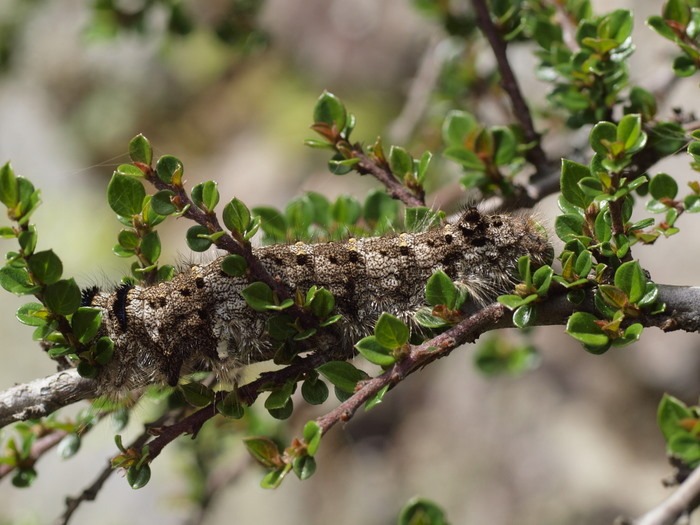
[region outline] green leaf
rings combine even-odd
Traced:
[[[342,391],[349,394],[353,394],[356,384],[361,380],[367,379],[368,375],[364,372],[358,369],[348,362],[342,361],[331,361],[322,365],[317,368],[318,372],[322,375],[335,386]]]
[[[309,456],[314,456],[316,453],[320,444],[322,433],[321,428],[316,421],[311,420],[306,423],[303,430],[303,438],[307,446],[307,452]]]
[[[18,295],[24,295],[31,294],[39,290],[39,287],[32,282],[26,269],[22,268],[17,268],[9,266],[0,267],[0,285],[9,292]]]
[[[446,148],[443,152],[444,157],[461,165],[463,169],[471,171],[483,172],[486,168],[484,163],[477,154],[463,146],[451,146]]]
[[[57,451],[59,455],[62,459],[68,459],[73,456],[77,453],[80,447],[81,443],[81,438],[75,433],[69,433],[60,441],[57,447]]]
[[[246,205],[238,199],[236,197],[225,206],[223,212],[223,220],[226,227],[231,231],[241,234],[245,232],[250,224],[251,218],[250,212]]]
[[[136,166],[132,164],[121,164],[116,168],[115,173],[116,174],[122,175],[135,178],[141,178],[144,176],[144,172]]]
[[[442,270],[438,270],[427,280],[425,294],[426,300],[430,306],[445,305],[450,309],[454,309],[459,294],[453,282]]]
[[[139,134],[130,141],[128,151],[129,151],[129,155],[132,161],[142,163],[150,166],[152,161],[152,148],[150,143],[144,135]]]
[[[339,132],[345,128],[347,121],[347,112],[343,103],[334,95],[328,91],[324,91],[318,100],[314,108],[313,117],[315,123],[325,123],[329,125],[335,125],[336,130]]]
[[[272,240],[278,242],[286,241],[287,225],[283,214],[276,209],[271,207],[257,207],[252,210],[253,214],[262,218],[261,227],[264,233]]]
[[[637,261],[631,261],[623,263],[616,271],[614,278],[614,284],[626,293],[630,302],[635,303],[641,299],[645,295],[647,279],[641,267]]]
[[[9,162],[3,165],[0,169],[0,201],[9,209],[15,208],[19,201],[19,195],[17,178]]]
[[[619,122],[617,128],[617,140],[623,144],[625,152],[634,153],[643,147],[646,140],[646,136],[642,131],[642,122],[641,115],[637,114],[627,114]]]
[[[676,75],[680,77],[687,77],[691,76],[696,72],[697,68],[696,62],[692,58],[685,55],[682,55],[675,58],[673,62],[673,69]]]
[[[289,470],[285,468],[278,468],[266,474],[261,481],[261,487],[268,489],[274,489],[278,487],[281,483]]]
[[[649,192],[654,199],[660,200],[664,198],[670,199],[674,199],[678,192],[678,185],[674,178],[664,173],[659,173],[651,179],[649,186]]]
[[[444,512],[437,504],[429,500],[421,498],[412,498],[409,502],[402,510],[398,519],[398,525],[449,525]]]
[[[589,347],[600,348],[604,347],[609,344],[609,338],[597,323],[598,319],[590,313],[584,312],[576,312],[569,317],[566,328],[566,332],[571,336]]]
[[[358,200],[353,197],[346,195],[340,195],[331,206],[331,217],[338,223],[344,225],[353,225],[357,223],[362,213],[362,206]]]
[[[549,266],[542,266],[533,274],[532,281],[533,285],[536,289],[537,295],[541,297],[545,296],[550,286],[552,280],[553,274],[553,269]]]
[[[63,271],[62,263],[59,257],[50,249],[45,251],[37,252],[30,256],[27,262],[29,269],[36,281],[45,284],[52,284],[59,280]]]
[[[152,208],[155,213],[165,216],[170,215],[177,212],[177,209],[171,200],[176,194],[170,190],[161,190],[154,194],[150,202]]]
[[[301,481],[305,480],[312,476],[316,469],[316,462],[314,458],[309,455],[308,456],[304,455],[305,456],[296,457],[292,463],[294,472]]]
[[[20,468],[16,470],[12,478],[12,483],[14,487],[22,488],[29,487],[34,481],[38,475],[35,469],[31,467],[27,467],[23,468]]]
[[[44,302],[48,309],[57,314],[66,316],[74,313],[81,306],[81,294],[80,289],[73,278],[58,281],[45,287],[44,294]]]
[[[239,419],[243,417],[244,413],[244,408],[236,391],[232,391],[225,396],[223,400],[216,404],[217,411],[226,417],[234,419]]]
[[[329,392],[327,385],[316,376],[306,379],[302,384],[301,390],[302,396],[307,403],[314,405],[322,404],[328,398]]]
[[[413,158],[404,148],[397,146],[391,146],[389,154],[389,163],[391,171],[401,180],[406,174],[413,174]]]
[[[370,362],[383,367],[387,367],[393,365],[396,361],[395,357],[392,354],[391,349],[382,345],[377,341],[376,336],[366,336],[355,344],[355,347],[362,356]]]
[[[17,310],[16,317],[21,323],[30,326],[43,326],[46,324],[49,313],[42,304],[31,302],[23,305]]]
[[[78,365],[77,369],[79,377],[84,377],[88,379],[95,379],[99,371],[96,366],[86,361],[81,361]]]
[[[674,41],[678,38],[673,30],[665,21],[661,16],[652,16],[646,19],[646,24],[650,27],[660,35],[669,40]]]
[[[497,297],[497,302],[504,305],[510,310],[514,310],[519,307],[532,301],[527,301],[519,295],[509,294],[505,294]],[[533,294],[525,299],[532,298],[536,300],[537,296]]]
[[[109,183],[107,192],[108,202],[112,210],[120,216],[127,218],[139,214],[142,210],[143,202],[146,196],[146,192],[141,182],[135,178],[115,173]]]
[[[689,23],[691,15],[691,11],[689,2],[682,0],[667,0],[663,7],[662,13],[663,19],[675,22],[679,25],[684,27]]]
[[[246,448],[253,458],[266,468],[277,468],[282,462],[280,452],[274,441],[266,437],[247,437],[242,440]]]
[[[319,319],[324,319],[332,312],[335,307],[335,298],[326,288],[319,288],[311,300],[309,307],[312,313]]]
[[[579,215],[569,214],[556,216],[555,223],[555,232],[559,238],[566,242],[573,240],[583,235],[584,224],[585,224],[584,218]]]
[[[202,252],[207,250],[212,245],[212,241],[208,238],[210,234],[209,230],[204,226],[198,224],[189,228],[186,233],[186,241],[189,248],[197,252]]]
[[[80,307],[73,315],[71,319],[71,326],[74,334],[82,344],[86,344],[92,340],[97,334],[102,322],[102,314],[100,309],[88,307]]]
[[[141,253],[150,264],[155,264],[159,258],[161,253],[161,244],[158,232],[156,231],[151,231],[144,235],[141,241],[140,248]]]
[[[657,423],[664,437],[668,441],[680,428],[680,421],[694,416],[691,410],[680,400],[668,394],[664,394],[659,404],[657,411]]]
[[[458,146],[463,147],[465,139],[478,125],[474,116],[466,112],[456,110],[452,110],[447,115],[444,121],[442,129],[442,134],[444,142],[450,146]]]
[[[167,184],[171,184],[177,186],[181,185],[184,169],[182,162],[176,157],[169,155],[164,155],[157,160],[156,167],[156,174],[161,181]]]
[[[243,257],[236,254],[232,254],[224,257],[221,263],[221,268],[223,272],[230,276],[237,277],[241,277],[245,274],[248,267],[247,263]]]
[[[101,365],[105,365],[110,362],[113,356],[114,350],[114,343],[109,337],[103,336],[98,339],[95,345],[94,358],[97,363]]]
[[[216,182],[212,181],[207,181],[194,186],[191,192],[192,199],[195,205],[206,212],[212,212],[215,208],[219,201],[220,197]]]
[[[181,384],[178,387],[186,401],[191,405],[198,408],[208,406],[214,401],[214,392],[208,387],[200,383],[194,382]]]
[[[147,485],[151,477],[151,470],[149,464],[143,464],[139,467],[133,466],[127,469],[127,481],[132,489],[139,489]]]
[[[274,408],[268,409],[269,414],[274,418],[279,420],[283,420],[287,419],[292,415],[293,411],[293,401],[290,397],[284,406],[279,408]]]
[[[387,225],[391,225],[396,222],[399,210],[399,204],[396,200],[391,198],[384,190],[373,190],[369,194],[364,203],[363,217],[369,224],[373,226],[377,224]]]
[[[371,397],[365,402],[365,412],[370,410],[382,402],[385,395],[388,391],[390,386],[391,385],[387,384],[378,391]]]
[[[430,151],[425,151],[422,155],[418,163],[416,174],[419,184],[423,184],[427,175],[427,171],[433,156]]]
[[[410,331],[408,326],[402,321],[389,313],[383,312],[375,325],[374,332],[377,342],[381,345],[392,350],[399,348],[408,342]]]
[[[134,230],[121,230],[118,236],[118,240],[119,244],[123,249],[128,250],[133,252],[139,245],[139,238],[137,234]]]
[[[269,306],[274,306],[274,297],[272,289],[266,284],[262,282],[255,282],[250,285],[241,291],[241,294],[250,308],[256,311],[261,312],[267,311]]]
[[[285,407],[294,391],[297,383],[293,380],[285,383],[280,387],[271,392],[265,401],[264,405],[267,410],[280,409]]]
[[[592,149],[598,154],[605,157],[609,154],[611,145],[612,143],[616,142],[617,136],[617,127],[611,122],[602,121],[597,123],[592,129],[589,138]]]
[[[525,328],[533,325],[536,320],[536,308],[534,304],[523,304],[514,311],[513,316],[513,323],[516,327],[521,328]]]

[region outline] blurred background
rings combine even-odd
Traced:
[[[327,153],[303,147],[316,98],[325,89],[337,94],[358,118],[355,138],[369,144],[381,134],[386,144],[401,144],[415,155],[440,148],[440,122],[450,108],[466,109],[490,124],[509,120],[508,104],[491,84],[475,82],[493,69],[493,59],[483,42],[470,49],[446,36],[440,24],[407,0],[240,0],[184,1],[172,17],[157,6],[138,18],[145,1],[3,0],[0,7],[0,156],[41,189],[43,204],[33,218],[39,230],[39,249],[53,248],[80,285],[110,286],[128,271],[128,262],[110,254],[120,227],[106,203],[105,190],[114,167],[129,160],[125,152],[132,136],[143,132],[159,154],[174,154],[183,161],[188,185],[216,179],[223,198],[238,197],[250,206],[279,206],[311,189],[331,198],[348,192],[361,198],[376,184],[355,174],[337,178],[326,170]],[[638,344],[600,356],[589,355],[558,327],[505,335],[516,344],[524,340],[539,349],[538,366],[526,374],[486,377],[474,368],[474,347],[464,347],[405,381],[376,408],[333,430],[322,442],[317,473],[303,484],[292,476],[275,492],[258,487],[264,470],[246,466],[239,435],[207,446],[206,431],[199,449],[184,437],[153,464],[153,480],[142,490],[132,491],[120,474],[113,475],[95,501],[81,506],[72,523],[337,524],[390,525],[408,499],[419,494],[443,506],[452,524],[601,524],[645,511],[666,496],[660,480],[672,473],[654,418],[663,391],[695,404],[699,394],[700,342],[697,337],[648,329]],[[62,513],[65,496],[80,493],[117,451],[107,421],[85,437],[81,453],[66,462],[51,453],[38,462],[39,478],[31,489],[15,489],[6,478],[0,487],[0,524],[48,523]],[[660,9],[658,1],[593,1],[598,13],[621,7],[634,7],[636,52],[631,59],[632,81],[648,89],[668,89],[659,114],[668,114],[677,104],[689,111],[698,109],[697,80],[671,83],[670,58],[675,51],[642,22]],[[23,299],[0,294],[0,389],[56,371],[14,316]],[[635,248],[635,255],[660,284],[698,284],[699,245],[689,216],[682,217],[680,235],[660,241],[664,248]],[[435,156],[428,205],[455,207],[465,199],[456,185],[458,170]],[[552,157],[571,155],[571,144],[585,144],[586,130],[569,133],[553,115],[539,114],[538,128],[548,130],[545,146]],[[536,109],[548,87],[536,80],[531,46],[513,46],[511,58]],[[218,477],[208,479],[225,486],[201,517],[193,503],[198,465],[213,460]],[[160,231],[164,241],[163,263],[199,261],[202,256],[187,252],[182,222],[170,221]],[[288,423],[286,438],[298,435],[305,421],[334,406],[331,399],[322,407],[299,407]],[[691,175],[687,158],[677,158],[654,168],[688,180]],[[555,198],[544,200],[536,213],[546,225],[554,224]],[[114,4],[121,10],[121,19],[110,18],[108,6]],[[469,2],[453,2],[459,13]]]

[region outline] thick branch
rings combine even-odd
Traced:
[[[673,525],[685,513],[694,510],[700,503],[700,469],[695,469],[674,493],[656,507],[630,523],[630,525]]]
[[[0,393],[0,427],[18,421],[46,416],[58,409],[84,399],[95,397],[97,390],[97,385],[94,381],[79,377],[76,370],[68,370],[25,384],[16,386]],[[690,332],[700,332],[700,287],[692,287],[659,285],[659,300],[667,304],[667,309],[665,313],[653,316],[645,316],[635,320],[646,326],[656,326],[665,331],[682,330]],[[538,305],[538,325],[563,325],[574,310],[574,305],[568,302],[564,296],[555,296]],[[276,373],[285,373],[285,379],[321,364],[324,359],[324,354],[318,353],[310,357],[313,361],[304,361],[296,368],[290,366]],[[264,381],[269,381],[269,375],[241,388],[241,398],[252,403],[256,396],[251,390],[262,385]],[[494,330],[513,326],[510,315],[506,315],[486,326],[482,331]],[[207,418],[201,421],[188,421],[189,427],[205,422]],[[592,304],[577,308],[593,312]],[[204,417],[206,411],[213,412],[213,410],[204,408],[198,418]],[[435,345],[434,339],[424,343]]]
[[[80,377],[75,369],[70,369],[50,376],[12,387],[0,393],[0,427],[19,421],[44,417],[63,407],[84,399],[96,396],[97,385],[94,381]]]

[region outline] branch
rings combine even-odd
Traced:
[[[386,165],[377,163],[368,157],[363,151],[360,145],[353,146],[353,156],[361,160],[354,168],[362,175],[369,174],[373,176],[386,187],[389,195],[393,198],[399,200],[409,207],[416,207],[425,206],[423,196],[417,196],[406,187],[399,182],[393,172]]]
[[[682,515],[693,510],[700,505],[700,468],[696,468],[683,482],[676,491],[660,504],[640,517],[628,523],[631,525],[674,525]]]
[[[494,53],[498,66],[501,78],[501,85],[511,100],[512,108],[515,116],[522,126],[524,135],[527,142],[533,144],[527,155],[528,160],[535,166],[537,172],[535,179],[546,173],[549,162],[540,144],[540,135],[536,132],[531,114],[509,62],[506,52],[507,44],[492,20],[486,0],[471,0],[476,14],[477,24],[487,39]]]
[[[23,420],[46,416],[58,409],[84,399],[95,397],[97,384],[93,381],[80,377],[75,370],[68,370],[12,388],[0,393],[0,426]],[[700,287],[659,285],[659,301],[666,303],[667,309],[665,313],[653,316],[645,316],[634,320],[647,327],[654,326],[666,331],[681,330],[689,332],[700,332]],[[258,379],[240,388],[239,394],[243,402],[251,403],[258,397],[257,389],[273,381],[285,381],[319,365],[333,357],[322,352],[317,352],[281,370],[264,374]],[[575,311],[594,311],[592,303],[576,307],[562,295],[549,298],[538,305],[538,326],[565,324],[569,315]],[[188,425],[193,429],[214,415],[210,406],[191,415],[192,419],[187,418],[182,428]],[[499,321],[487,326],[484,331],[504,328],[513,326],[510,315],[504,315]],[[251,356],[250,364],[257,362],[255,356]],[[434,344],[435,339],[423,344]],[[205,419],[206,412],[213,413]]]
[[[111,461],[108,461],[106,466],[99,474],[95,480],[76,497],[66,497],[66,508],[62,515],[55,521],[55,525],[67,525],[75,512],[82,503],[86,501],[94,501],[106,481],[117,470],[112,467]],[[150,437],[149,431],[147,428],[143,433],[138,436],[127,448],[141,449]]]
[[[22,461],[32,465],[42,456],[58,444],[68,433],[66,430],[55,430],[50,433],[36,440],[32,446],[28,457],[23,459]],[[12,472],[18,467],[14,465],[2,464],[0,466],[0,480]]]
[[[465,319],[445,332],[411,349],[410,354],[381,375],[363,382],[360,387],[350,398],[328,413],[316,420],[324,434],[340,421],[348,421],[363,404],[383,388],[395,386],[406,377],[435,360],[448,355],[457,347],[467,342],[474,342],[480,334],[488,330],[490,326],[496,325],[506,312],[505,306],[495,303],[486,307]]]
[[[95,381],[80,377],[76,369],[69,369],[44,378],[37,379],[25,384],[21,384],[10,388],[0,393],[0,428],[15,422],[44,417],[63,407],[88,398],[95,397],[98,385]]]

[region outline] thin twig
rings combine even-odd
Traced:
[[[505,314],[505,308],[499,304],[492,304],[475,313],[440,335],[413,348],[407,356],[381,375],[363,382],[360,387],[351,397],[334,409],[320,417],[316,421],[324,434],[340,421],[348,421],[363,404],[383,388],[396,385],[409,375],[433,361],[447,355],[458,346],[467,342],[473,342],[481,332],[497,322]]]
[[[501,78],[501,85],[511,101],[513,112],[522,127],[526,141],[532,145],[527,154],[527,159],[535,166],[536,172],[534,179],[538,178],[546,173],[549,162],[540,144],[540,135],[536,132],[530,110],[521,91],[516,77],[511,67],[506,53],[507,45],[491,18],[490,12],[485,0],[472,0],[478,25],[487,39],[494,53],[498,66]]]
[[[57,445],[68,433],[67,431],[55,429],[48,434],[36,440],[32,446],[28,457],[23,459],[23,462],[33,465],[38,459]],[[2,464],[0,467],[0,480],[15,470],[18,467],[14,465]]]
[[[406,187],[399,182],[393,172],[385,165],[381,165],[368,157],[362,150],[361,146],[359,145],[353,147],[353,156],[361,160],[354,168],[362,175],[369,174],[373,176],[386,187],[389,195],[393,198],[399,200],[409,207],[414,207],[425,206],[424,195],[417,196]]]

